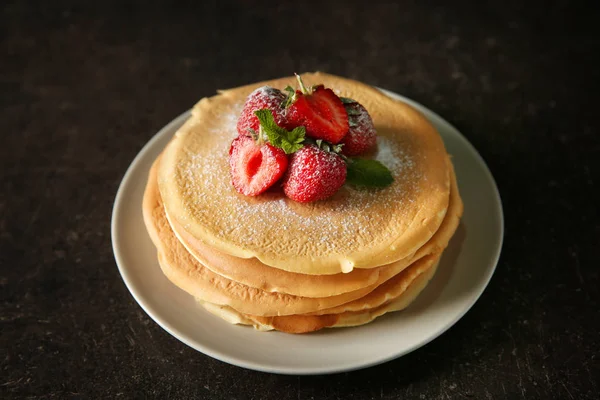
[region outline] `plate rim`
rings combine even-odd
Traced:
[[[173,131],[183,124],[191,114],[191,109],[185,111],[176,117],[158,131],[138,152],[129,165],[121,180],[113,203],[111,221],[111,237],[112,249],[119,272],[128,290],[135,300],[145,313],[163,329],[178,340],[197,351],[226,363],[253,370],[264,372],[289,375],[311,375],[341,373],[370,367],[381,364],[405,355],[431,342],[443,334],[454,325],[470,310],[483,294],[496,270],[500,258],[504,240],[505,221],[502,200],[497,184],[486,162],[476,149],[460,131],[449,122],[423,104],[384,88],[376,87],[380,91],[391,97],[410,105],[431,122],[430,116],[447,126],[461,143],[476,159],[487,179],[492,185],[494,198],[498,204],[498,239],[489,263],[494,265],[487,269],[487,274],[477,290],[474,298],[444,326],[436,332],[399,351],[392,351],[387,357],[381,357],[361,363],[353,362],[349,365],[323,365],[319,367],[292,367],[286,368],[274,367],[229,355],[205,345],[190,337],[168,322],[149,306],[133,282],[129,272],[125,266],[124,257],[119,247],[120,237],[119,226],[122,219],[120,206],[123,201],[132,176],[148,153],[169,131]]]

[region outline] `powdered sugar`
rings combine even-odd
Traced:
[[[209,133],[214,135],[218,135],[222,137],[225,141],[230,143],[231,139],[235,138],[238,134],[236,127],[238,120],[242,108],[239,104],[238,106],[232,108],[230,112],[228,112],[222,116],[222,123],[213,126],[209,129]]]
[[[374,157],[390,169],[394,178],[392,186],[379,190],[362,190],[346,185],[328,201],[300,204],[286,198],[280,190],[269,191],[257,197],[240,196],[231,185],[228,161],[228,151],[232,138],[236,136],[236,121],[241,107],[229,107],[219,123],[209,129],[211,146],[201,146],[185,157],[177,167],[184,196],[186,215],[194,215],[194,224],[200,224],[218,240],[231,241],[242,247],[260,249],[263,254],[267,252],[317,256],[326,253],[351,254],[353,250],[370,241],[398,221],[406,211],[406,205],[414,201],[418,176],[411,154],[400,142],[385,135],[378,137],[377,150]],[[273,238],[283,237],[288,240],[273,242]],[[185,221],[180,221],[186,229],[190,227]],[[199,130],[193,134],[207,134]]]
[[[280,90],[267,86],[263,86],[253,91],[246,99],[241,112],[234,116],[238,117],[237,126],[237,131],[243,135],[250,135],[251,130],[258,131],[259,127],[259,122],[253,111],[261,109],[270,109],[276,121],[280,125],[283,121],[283,114],[280,106],[286,97]]]
[[[374,158],[379,161],[391,170],[393,175],[397,176],[410,170],[414,167],[414,163],[411,157],[396,143],[391,141],[386,137],[379,136],[377,142],[377,152]]]
[[[270,86],[262,86],[252,92],[249,96],[249,97],[253,97],[257,95],[259,95],[262,97],[268,97],[271,101],[276,102],[280,100],[279,92],[280,93],[281,93],[279,90],[274,88]]]

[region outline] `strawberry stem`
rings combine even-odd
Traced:
[[[302,93],[306,95],[309,94],[310,94],[306,87],[304,85],[301,77],[296,72],[295,74],[296,78],[299,84],[300,89]]]

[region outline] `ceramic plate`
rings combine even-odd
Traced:
[[[175,286],[162,274],[156,258],[156,250],[146,232],[142,216],[141,204],[148,172],[153,161],[190,114],[186,112],[167,125],[150,140],[135,158],[124,176],[116,197],[112,218],[112,241],[114,253],[122,278],[135,299],[148,315],[168,332],[187,345],[205,354],[228,363],[250,369],[283,374],[318,374],[340,372],[372,366],[404,355],[430,342],[452,326],[469,310],[479,297],[491,278],[499,257],[503,238],[503,216],[500,198],[494,179],[481,157],[468,141],[446,121],[425,107],[397,94],[384,92],[417,108],[436,126],[452,156],[465,209],[460,227],[442,257],[437,274],[413,304],[403,311],[385,315],[364,326],[340,329],[326,329],[312,334],[296,335],[274,332],[259,332],[250,327],[232,325],[210,314],[196,304],[192,297]]]

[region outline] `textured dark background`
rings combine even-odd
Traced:
[[[82,398],[349,399],[513,399],[597,399],[600,391],[599,278],[600,221],[598,217],[600,138],[598,115],[599,65],[592,60],[600,51],[597,11],[586,5],[565,1],[404,2],[347,2],[276,5],[266,2],[221,0],[215,5],[198,1],[187,4],[108,2],[87,6],[62,2],[3,2],[0,11],[0,330],[0,398]],[[217,89],[310,70],[323,70],[394,90],[425,104],[455,124],[482,154],[496,177],[504,204],[507,231],[501,260],[489,287],[471,311],[441,338],[400,359],[362,371],[319,377],[288,377],[249,371],[211,359],[185,346],[157,326],[136,304],[120,278],[110,246],[110,210],[123,173],[141,147],[168,121]]]

